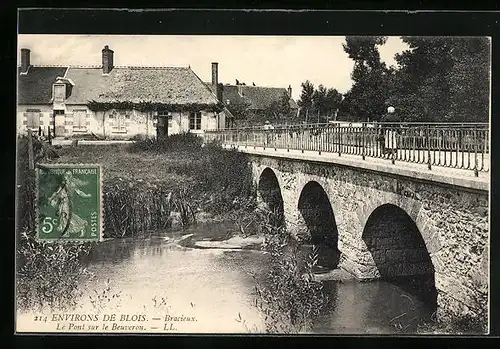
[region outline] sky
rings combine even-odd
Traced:
[[[342,44],[346,40],[340,36],[217,36],[117,35],[18,35],[18,49],[27,48],[31,50],[31,65],[102,65],[101,50],[107,44],[114,52],[114,66],[134,65],[139,66],[189,66],[204,81],[211,81],[211,62],[219,62],[219,82],[235,84],[235,79],[250,85],[277,87],[292,87],[292,97],[297,100],[300,94],[301,83],[308,79],[316,87],[321,84],[328,88],[335,88],[342,93],[348,92],[352,84],[350,76],[354,63],[343,50]],[[398,37],[390,37],[379,50],[383,61],[390,65],[395,65],[394,55],[408,48]]]

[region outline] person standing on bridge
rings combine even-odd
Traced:
[[[264,125],[263,128],[265,132],[266,136],[265,143],[266,147],[270,142],[272,131],[274,128],[274,127],[270,122],[266,120]]]
[[[394,107],[391,106],[387,108],[387,112],[381,119],[382,124],[381,125],[383,141],[382,147],[382,151],[384,156],[387,154],[396,155],[397,149],[397,139],[399,124],[401,120],[399,116],[395,111]]]

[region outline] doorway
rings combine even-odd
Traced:
[[[168,136],[169,120],[171,120],[171,117],[167,111],[159,111],[157,117],[157,138],[164,138]]]

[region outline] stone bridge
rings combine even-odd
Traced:
[[[312,152],[308,153],[266,148],[235,146],[239,151],[248,152],[259,203],[282,213],[287,230],[300,241],[323,245],[323,254],[329,256],[322,263],[328,269],[341,268],[360,280],[410,278],[422,280],[419,287],[435,302],[438,320],[480,319],[484,322],[488,319],[489,265],[489,178],[475,178],[471,171],[458,170],[430,171],[425,167],[392,165],[387,162],[369,162],[344,156],[330,157]]]

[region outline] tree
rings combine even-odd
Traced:
[[[301,84],[302,89],[299,101],[298,100],[298,105],[303,108],[305,109],[305,119],[307,123],[308,119],[309,110],[312,106],[313,102],[314,86],[309,80],[307,80]]]
[[[342,100],[342,95],[336,89],[332,88],[328,89],[322,85],[319,85],[317,89],[314,92],[312,97],[313,101],[313,106],[312,110],[318,115],[318,122],[327,122],[330,118],[334,116],[339,107]]]
[[[290,118],[291,114],[290,97],[287,92],[284,91],[280,97],[279,101],[278,102],[279,114],[280,114],[282,118],[286,119]]]
[[[389,84],[391,71],[387,69],[385,63],[381,62],[378,47],[386,42],[386,37],[379,36],[367,37],[348,37],[343,45],[343,49],[355,63],[351,77],[353,81],[353,85],[346,98],[346,102],[342,111],[357,120],[379,120],[384,113],[386,108],[386,102],[389,95]]]
[[[476,37],[474,38],[456,38],[454,42],[454,47],[452,53],[454,64],[449,78],[451,88],[450,99],[451,109],[447,118],[454,121],[485,122],[489,122],[490,74],[490,44],[487,38]]]
[[[320,118],[321,116],[326,114],[327,110],[327,104],[326,100],[327,90],[323,85],[319,85],[317,89],[313,92],[312,101],[313,99],[313,109],[316,114],[317,112],[318,118],[318,122],[320,122]]]
[[[392,95],[389,100],[401,113],[404,119],[412,121],[478,121],[487,122],[489,117],[489,40],[485,38],[411,37],[402,37],[403,41],[408,45],[409,49],[395,56],[399,67],[394,74]]]
[[[278,101],[272,101],[272,103],[266,108],[265,112],[268,117],[276,120],[279,119],[280,108],[279,103]]]
[[[229,110],[236,120],[235,121],[239,123],[248,119],[248,109],[250,105],[250,103],[246,101],[242,101],[240,102],[234,102],[226,105],[227,109]]]
[[[336,89],[332,88],[331,88],[327,90],[326,95],[325,101],[327,113],[327,121],[333,117],[334,116],[335,116],[340,107],[342,100],[343,97],[341,93],[339,93]]]
[[[289,100],[290,98],[286,92],[284,92],[277,101],[273,101],[266,110],[265,112],[268,117],[278,121],[282,122],[289,118],[291,114],[291,109]]]
[[[409,46],[408,50],[396,55],[399,68],[395,73],[393,93],[389,101],[398,111],[404,120],[413,121],[445,121],[450,107],[450,102],[449,98],[450,90],[449,82],[446,76],[452,67],[449,44],[449,39],[434,37],[403,37],[402,40]]]
[[[348,54],[349,58],[353,59],[356,63],[361,64],[369,68],[374,69],[381,66],[380,55],[377,46],[383,45],[387,41],[387,37],[381,36],[346,36],[346,41],[343,45],[344,51]]]

